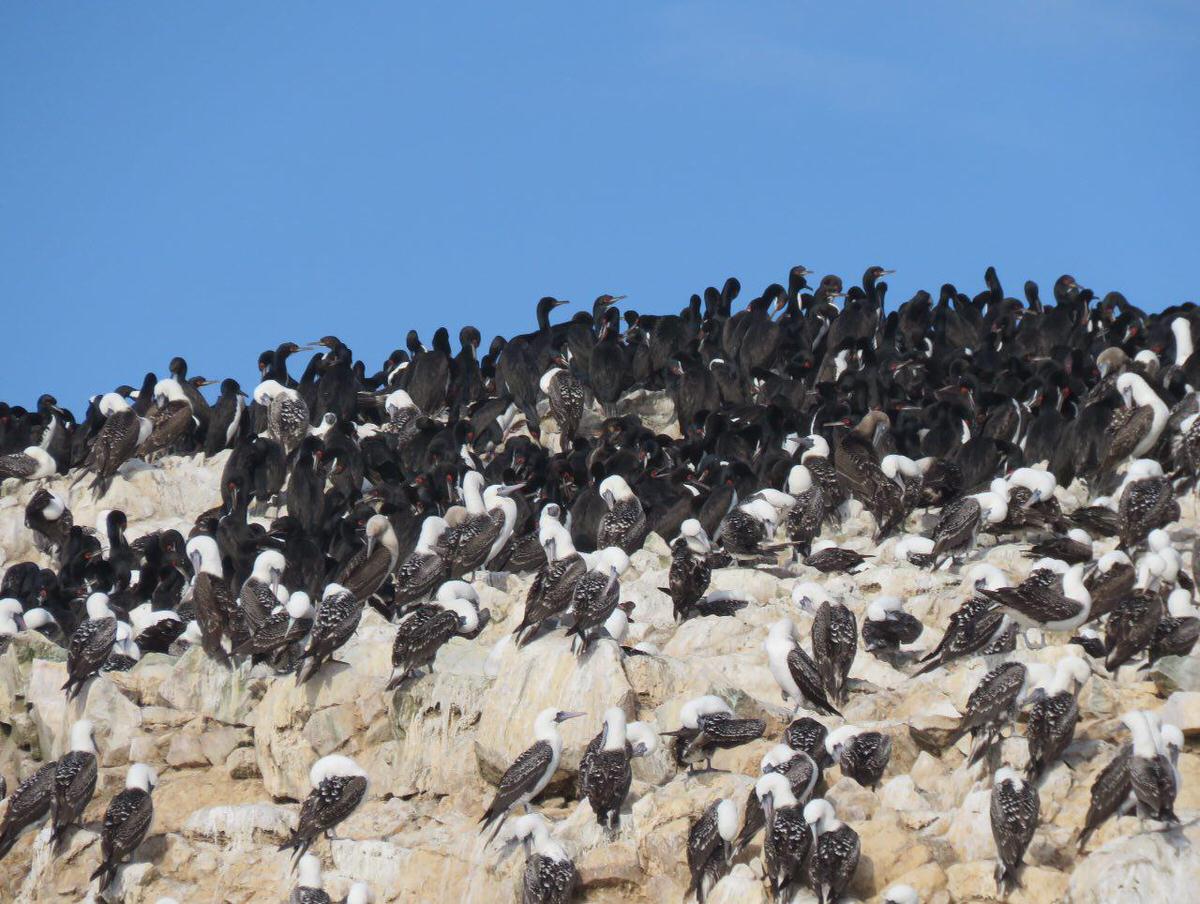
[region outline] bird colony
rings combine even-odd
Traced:
[[[1114,291],[1102,296],[1062,275],[1046,300],[1032,281],[1012,298],[991,268],[975,296],[949,285],[885,306],[887,269],[871,266],[856,285],[796,267],[745,305],[735,278],[693,297],[680,313],[643,315],[609,294],[564,320],[555,297],[536,304],[536,330],[483,344],[475,327],[408,339],[374,371],[335,336],[263,352],[254,384],[193,376],[185,361],[93,397],[78,417],[48,394],[28,408],[0,402],[0,899],[21,902],[526,902],[1089,902],[1191,900],[1200,884],[1200,681],[1195,482],[1200,470],[1200,309],[1186,303],[1148,314]]]

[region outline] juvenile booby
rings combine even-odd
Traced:
[[[794,622],[790,619],[782,619],[772,624],[763,646],[768,658],[768,666],[780,689],[785,702],[791,702],[798,710],[801,706],[810,705],[820,713],[839,715],[838,711],[829,700],[823,676],[816,663],[799,645],[796,639]]]
[[[307,852],[299,859],[297,885],[293,890],[289,900],[289,904],[331,904],[331,898],[323,889],[323,879],[321,861],[316,855]]]
[[[496,824],[487,842],[494,839],[510,810],[517,805],[527,806],[548,784],[556,771],[561,754],[562,740],[558,724],[586,714],[547,708],[540,712],[534,722],[534,744],[524,750],[504,773],[491,803],[480,820],[481,832]]]
[[[602,515],[597,531],[596,548],[618,547],[628,554],[640,548],[646,532],[646,516],[640,501],[624,479],[618,475],[611,475],[600,482],[599,493],[609,509]]]
[[[811,629],[811,642],[814,660],[828,699],[841,706],[846,700],[846,684],[857,650],[858,631],[854,614],[845,605],[823,602],[817,609]]]
[[[599,824],[614,833],[619,826],[620,810],[632,782],[630,763],[632,752],[627,743],[626,726],[626,715],[621,707],[612,707],[605,712],[602,732],[589,745],[580,763],[578,778],[579,796],[588,800]]]
[[[144,839],[153,820],[154,813],[152,792],[157,782],[156,772],[145,764],[135,763],[128,768],[124,790],[114,797],[105,813],[101,835],[101,864],[91,876],[92,880],[99,879],[99,889],[102,893],[116,876],[120,862],[133,854]]]
[[[1045,695],[1038,698],[1031,707],[1026,727],[1029,755],[1026,774],[1029,781],[1037,782],[1046,769],[1053,765],[1072,742],[1079,715],[1077,699],[1079,691],[1091,676],[1091,669],[1084,660],[1073,656],[1059,661],[1052,679],[1045,687]]]
[[[687,859],[690,876],[690,883],[685,895],[694,892],[699,904],[703,903],[712,888],[726,872],[732,855],[732,845],[737,829],[737,805],[730,799],[718,799],[709,805],[690,827],[687,840]]]
[[[505,837],[505,853],[509,853],[519,845],[524,845],[526,852],[526,862],[522,880],[522,904],[567,904],[572,898],[579,881],[578,871],[564,847],[551,837],[549,822],[539,813],[530,813],[513,820]]]
[[[326,586],[316,612],[308,643],[297,671],[296,685],[302,684],[315,675],[324,663],[332,659],[335,652],[352,637],[362,617],[363,603],[344,587],[335,582]]]
[[[364,799],[368,784],[367,773],[348,757],[339,755],[329,755],[317,760],[311,768],[309,774],[312,790],[301,805],[298,824],[287,842],[280,846],[279,850],[294,850],[294,859],[302,858],[314,840],[324,832],[329,837],[333,829],[353,812]]]
[[[860,839],[856,832],[846,824],[837,819],[833,806],[826,800],[818,798],[805,805],[803,813],[805,822],[811,827],[813,839],[806,870],[810,886],[816,891],[819,904],[836,904],[845,892],[856,873],[860,855]]]
[[[767,726],[763,720],[737,718],[727,703],[716,695],[706,695],[686,701],[680,709],[681,728],[663,734],[674,738],[673,755],[676,764],[691,771],[702,760],[707,770],[712,770],[712,758],[717,749],[731,749],[761,738]]]
[[[888,736],[876,731],[866,731],[851,725],[844,725],[830,732],[824,743],[829,755],[839,766],[843,774],[864,787],[876,789],[890,760],[892,742]]]
[[[1017,875],[1027,848],[1038,826],[1040,801],[1036,787],[1022,778],[1011,768],[1001,767],[994,775],[990,809],[990,820],[998,855],[995,877],[998,892],[1003,895],[1011,888],[1020,885]]]
[[[880,651],[895,652],[903,644],[916,643],[925,628],[921,621],[903,610],[903,600],[895,596],[881,595],[872,600],[868,606],[861,630],[864,649],[878,656]]]
[[[88,597],[86,605],[87,617],[73,633],[68,647],[67,670],[68,678],[62,689],[67,692],[68,701],[75,698],[89,679],[96,675],[110,656],[117,637],[117,621],[109,607],[109,597],[103,593],[93,593]]]
[[[69,827],[80,823],[84,811],[92,799],[97,784],[97,749],[95,743],[93,722],[79,719],[72,727],[70,735],[70,750],[55,763],[54,792],[51,804],[52,842],[59,845]]]

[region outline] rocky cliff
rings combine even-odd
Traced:
[[[790,599],[797,581],[817,580],[861,618],[878,593],[898,594],[927,627],[916,648],[929,649],[969,591],[961,575],[920,570],[893,557],[894,540],[872,548],[863,519],[853,517],[833,539],[875,556],[856,576],[823,576],[802,565],[787,571],[721,569],[713,585],[751,600],[736,616],[696,618],[676,627],[665,593],[668,546],[654,535],[634,557],[621,593],[636,604],[629,642],[652,644],[654,655],[625,656],[608,640],[578,661],[559,632],[518,650],[507,640],[520,617],[529,578],[509,576],[476,583],[492,621],[477,639],[456,638],[441,650],[432,673],[398,692],[385,694],[394,629],[369,609],[354,639],[316,679],[301,687],[261,666],[225,669],[193,649],[178,658],[148,654],[131,671],[100,676],[72,705],[64,700],[65,653],[38,634],[20,633],[0,656],[0,770],[10,787],[63,750],[68,726],[83,715],[95,722],[103,769],[85,826],[52,854],[46,830],[27,833],[0,866],[0,899],[19,902],[90,901],[87,878],[98,862],[98,823],[131,761],[144,761],[159,770],[151,834],[112,887],[110,898],[144,904],[169,895],[184,903],[285,901],[294,883],[288,854],[276,850],[294,825],[314,759],[333,752],[349,754],[370,773],[369,799],[316,850],[324,862],[326,890],[337,900],[355,879],[369,881],[379,902],[481,902],[518,900],[522,854],[503,861],[483,844],[476,825],[502,771],[528,743],[535,713],[551,705],[589,715],[565,724],[561,772],[541,805],[581,871],[583,901],[682,901],[688,878],[684,843],[691,820],[718,795],[744,802],[762,757],[790,720],[761,648],[768,627],[776,618],[793,617],[807,638],[809,618]],[[1200,750],[1200,659],[1165,660],[1149,674],[1126,667],[1115,680],[1093,677],[1081,694],[1082,719],[1064,762],[1054,765],[1041,786],[1041,819],[1014,902],[1102,902],[1188,900],[1200,885]],[[862,859],[850,891],[862,901],[878,900],[893,883],[907,883],[933,904],[994,899],[994,845],[988,820],[989,777],[965,765],[967,741],[937,754],[928,739],[951,725],[987,667],[979,658],[915,679],[860,649],[854,664],[846,720],[888,733],[895,747],[886,775],[875,793],[829,769],[826,795],[862,839]],[[689,777],[675,770],[666,749],[634,762],[634,783],[615,838],[599,829],[587,803],[575,801],[573,773],[607,706],[667,730],[678,726],[681,703],[704,692],[723,696],[739,714],[768,720],[763,741],[715,756],[716,771]],[[1178,764],[1183,786],[1176,808],[1186,828],[1164,834],[1127,817],[1108,822],[1079,857],[1073,844],[1087,808],[1092,780],[1126,738],[1118,716],[1133,707],[1164,710],[1190,741]],[[169,526],[186,532],[195,514],[215,504],[222,456],[210,461],[181,458],[130,471],[98,506],[81,490],[69,494],[77,523],[93,523],[99,507],[124,509],[132,536]],[[31,488],[8,482],[0,499],[0,554],[9,561],[42,560],[21,520]],[[716,904],[767,900],[755,844],[709,897]],[[1018,577],[1030,568],[1016,544],[985,548],[985,557]],[[1080,652],[1062,637],[1014,658],[1049,663]],[[1003,758],[1019,768],[1026,757],[1020,737],[1004,741]],[[1194,512],[1188,501],[1176,539],[1190,546]],[[1068,509],[1079,501],[1059,490]],[[66,496],[68,480],[50,486]]]

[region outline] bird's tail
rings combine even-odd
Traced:
[[[99,879],[99,890],[104,891],[116,876],[116,866],[106,860],[91,874],[90,880],[94,880]]]

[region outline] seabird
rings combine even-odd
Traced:
[[[991,826],[998,854],[995,878],[998,892],[1004,896],[1011,888],[1021,885],[1016,874],[1022,863],[1024,854],[1038,826],[1040,805],[1038,791],[1031,782],[1026,782],[1013,768],[1001,767],[994,775],[990,809]]]
[[[824,522],[828,515],[826,500],[820,487],[816,485],[811,471],[805,464],[796,464],[789,472],[786,484],[788,494],[795,500],[788,513],[785,524],[788,537],[796,546],[799,553],[806,556],[810,553],[812,541],[819,536]]]
[[[108,393],[101,398],[97,408],[106,418],[100,431],[93,440],[79,477],[71,484],[78,483],[88,472],[95,476],[89,487],[97,498],[103,497],[107,492],[113,477],[121,466],[131,458],[137,449],[150,435],[152,424],[148,419],[140,417],[118,393]]]
[[[591,556],[591,567],[576,583],[573,589],[570,607],[574,614],[574,621],[567,631],[567,635],[578,638],[573,644],[578,655],[585,653],[595,633],[602,627],[619,603],[620,586],[619,579],[629,567],[629,557],[619,547],[606,547]]]
[[[731,749],[756,740],[765,733],[766,723],[759,719],[738,719],[725,701],[714,695],[706,695],[686,701],[680,709],[680,729],[662,733],[674,738],[672,753],[677,766],[688,767],[689,773],[701,761],[705,762],[705,769],[711,771],[713,754],[719,749]]]
[[[878,410],[872,410],[863,417],[858,425],[844,435],[834,451],[834,465],[839,478],[852,497],[860,501],[876,520],[875,542],[883,539],[895,530],[905,514],[903,489],[880,467],[880,457],[873,441],[879,431],[889,428],[890,424],[887,414]]]
[[[864,649],[878,656],[880,651],[895,652],[903,644],[911,644],[916,642],[923,632],[924,626],[920,620],[903,610],[903,601],[898,597],[886,595],[879,595],[868,606],[861,630]]]
[[[366,543],[362,549],[346,561],[336,576],[335,581],[345,587],[356,599],[367,600],[378,590],[395,568],[399,557],[399,544],[390,520],[385,515],[375,514],[368,519],[365,528]]]
[[[1105,667],[1112,674],[1147,648],[1154,638],[1164,615],[1163,597],[1156,589],[1136,589],[1111,612],[1105,624]]]
[[[711,579],[710,555],[712,551],[712,544],[699,520],[690,517],[681,524],[679,537],[672,543],[667,593],[671,597],[676,621],[682,621],[691,616],[707,590]]]
[[[866,731],[851,725],[844,725],[830,732],[826,738],[825,745],[828,754],[839,766],[842,773],[864,787],[876,789],[890,760],[892,744],[890,737],[876,731]]]
[[[258,553],[250,577],[243,583],[238,596],[238,604],[251,632],[257,633],[278,604],[278,589],[287,564],[284,555],[276,550],[268,549]]]
[[[201,632],[203,648],[209,657],[223,663],[227,662],[228,658],[222,643],[223,638],[228,636],[232,639],[233,617],[237,610],[229,585],[224,579],[222,562],[219,548],[215,538],[205,535],[197,535],[188,540],[186,548],[188,557],[193,566],[192,603]]]
[[[806,869],[809,883],[816,892],[819,904],[835,904],[845,892],[853,878],[858,865],[860,853],[860,838],[853,829],[837,819],[833,806],[826,800],[819,798],[808,803],[803,810],[804,821],[811,827],[813,838]]]
[[[787,778],[793,795],[802,806],[809,801],[818,782],[821,778],[821,770],[811,756],[800,750],[794,750],[785,743],[780,743],[771,748],[760,761],[760,774],[780,773]],[[764,813],[758,802],[755,789],[751,788],[744,811],[743,822],[734,850],[742,850],[765,825]]]
[[[427,516],[422,523],[417,543],[413,551],[397,569],[394,576],[395,588],[394,605],[399,609],[410,603],[428,599],[448,575],[448,564],[441,554],[441,538],[447,529],[447,523],[441,516]]]
[[[1084,580],[1092,599],[1090,618],[1095,621],[1108,614],[1133,591],[1137,577],[1135,567],[1127,554],[1121,550],[1114,550],[1103,555],[1097,560],[1095,568]]]
[[[382,426],[383,432],[395,436],[397,444],[403,449],[417,434],[421,412],[407,392],[402,389],[396,389],[386,396],[384,407],[387,420]]]
[[[0,480],[11,478],[24,481],[39,480],[51,477],[57,472],[57,465],[53,457],[43,449],[37,446],[30,446],[19,452],[0,456]]]
[[[837,546],[830,541],[820,541],[805,559],[805,564],[825,574],[840,573],[852,573],[857,568],[865,564],[867,559],[873,556],[861,554],[854,550]]]
[[[120,862],[132,855],[144,839],[153,820],[154,813],[152,791],[158,781],[155,771],[143,763],[134,763],[127,771],[125,787],[111,802],[105,813],[101,834],[101,865],[90,875],[92,880],[99,879],[99,889],[102,893],[116,876]]]
[[[559,366],[553,367],[543,373],[539,381],[541,392],[547,396],[551,413],[559,428],[559,451],[566,451],[570,441],[577,433],[583,410],[585,394],[583,384],[567,369],[565,360],[558,359]]]
[[[945,559],[963,556],[973,548],[981,524],[998,524],[1008,516],[1008,506],[1006,500],[993,491],[963,497],[943,507],[942,513],[932,535],[934,545],[930,554],[932,568],[940,565]]]
[[[1057,664],[1053,677],[1045,688],[1045,694],[1034,701],[1030,709],[1026,727],[1029,757],[1026,772],[1028,780],[1036,783],[1047,769],[1057,761],[1072,742],[1079,716],[1077,697],[1079,692],[1091,675],[1091,669],[1083,659],[1068,656]]]
[[[815,661],[797,643],[795,623],[790,619],[783,619],[773,623],[763,644],[768,660],[768,666],[780,689],[785,702],[791,702],[797,711],[803,706],[810,706],[818,712],[834,715],[840,714],[830,701],[823,676]]]
[[[811,627],[811,642],[814,660],[828,699],[842,706],[847,696],[846,684],[857,650],[858,631],[854,615],[847,607],[839,603],[822,602],[818,608]]]
[[[1083,564],[1078,564],[1068,567],[1062,577],[1062,591],[1033,580],[1027,580],[1018,586],[996,589],[980,588],[978,592],[986,598],[998,604],[1011,614],[1015,621],[1026,629],[1037,628],[1050,632],[1073,631],[1089,620],[1091,608],[1091,596],[1083,582]]]
[[[62,689],[67,692],[68,701],[73,700],[87,682],[98,673],[111,654],[117,635],[117,621],[109,607],[109,598],[106,594],[97,592],[90,595],[86,603],[87,617],[72,634],[68,647],[67,668],[68,678]]]
[[[97,784],[97,749],[95,743],[93,722],[87,720],[79,720],[71,727],[69,752],[59,759],[55,765],[53,798],[51,804],[52,842],[57,845],[64,837],[68,828],[79,823],[86,808],[92,799]]]
[[[242,655],[248,654],[257,659],[265,657],[277,662],[287,650],[304,639],[311,630],[317,612],[308,594],[302,590],[291,593],[283,608],[271,613],[254,633],[232,652]]]
[[[24,523],[35,535],[35,542],[39,550],[57,557],[64,548],[74,522],[72,513],[61,496],[43,487],[35,492],[25,507]]]
[[[491,803],[480,820],[481,832],[496,824],[487,842],[495,838],[510,810],[519,805],[526,807],[548,785],[558,766],[562,747],[562,738],[557,725],[586,713],[561,711],[554,708],[546,708],[539,713],[534,722],[534,743],[523,751],[504,773]]]
[[[286,387],[275,380],[268,379],[257,385],[252,393],[254,401],[265,409],[268,435],[284,448],[285,454],[290,455],[308,433],[310,423],[309,408],[297,390]]]
[[[605,713],[602,731],[589,744],[581,760],[578,775],[579,796],[588,800],[598,823],[614,833],[619,827],[620,809],[632,782],[632,772],[630,766],[632,751],[627,743],[625,711],[619,707],[611,707]]]
[[[772,772],[764,775],[756,782],[754,790],[762,808],[765,827],[763,850],[767,878],[773,900],[783,902],[790,901],[797,888],[806,881],[806,867],[813,841],[813,832],[805,816],[807,805],[796,798],[786,776]]]
[[[601,517],[597,532],[596,548],[615,546],[629,554],[640,548],[646,532],[646,516],[640,501],[623,478],[618,475],[611,475],[600,482],[599,493],[609,509]]]
[[[359,881],[354,883],[350,888],[345,899],[340,904],[373,904],[374,897],[367,883]]]
[[[298,880],[289,900],[289,904],[331,904],[331,898],[323,889],[323,881],[321,861],[315,854],[307,853],[300,858],[298,869]]]
[[[1150,460],[1141,460],[1133,462],[1128,471],[1124,488],[1118,495],[1118,521],[1120,528],[1119,538],[1123,548],[1131,552],[1153,529],[1165,527],[1180,518],[1180,509],[1170,480],[1162,475],[1162,470],[1158,463]]]
[[[951,746],[970,731],[973,741],[968,763],[972,765],[979,761],[998,740],[1003,729],[1011,724],[1029,689],[1032,685],[1030,671],[1032,667],[1016,661],[1009,661],[998,666],[987,673],[970,695],[958,726],[946,743]]]
[[[37,824],[49,814],[53,802],[56,762],[51,762],[42,766],[18,785],[9,799],[3,820],[0,824],[0,859],[6,856],[24,830]]]
[[[685,895],[695,892],[698,904],[702,904],[714,886],[726,872],[732,855],[732,844],[737,831],[737,805],[730,799],[719,799],[707,806],[689,829],[687,841],[687,859],[690,875],[690,883]]]
[[[812,718],[806,716],[793,720],[785,730],[783,739],[789,748],[795,751],[805,753],[820,766],[828,765],[828,757],[825,741],[829,731],[824,725]]]
[[[585,561],[576,551],[569,530],[554,518],[543,518],[539,531],[539,538],[546,554],[546,562],[537,572],[526,596],[522,620],[514,632],[518,645],[522,645],[534,637],[548,620],[562,616],[570,606],[576,584],[588,571]]]
[[[451,596],[433,603],[421,605],[404,617],[398,625],[392,651],[393,673],[385,690],[393,690],[423,667],[431,668],[438,651],[455,634],[470,634],[479,628],[480,618],[475,602],[468,598]]]
[[[505,839],[505,854],[511,853],[518,845],[525,845],[526,861],[522,881],[522,904],[567,904],[572,898],[579,881],[579,874],[573,862],[563,846],[551,837],[549,823],[541,813],[530,813],[516,819],[511,823]]]
[[[318,607],[309,637],[309,641],[297,670],[296,685],[302,684],[315,675],[324,663],[331,660],[334,653],[352,637],[360,622],[364,604],[344,587],[336,583],[330,583],[325,589]]]
[[[1128,764],[1131,788],[1136,798],[1139,817],[1154,819],[1161,822],[1175,823],[1179,821],[1173,809],[1178,787],[1178,777],[1169,757],[1161,733],[1161,723],[1157,714],[1136,710],[1122,715],[1122,721],[1132,734],[1133,748]]]
[[[309,773],[312,790],[301,805],[297,828],[279,850],[294,850],[293,859],[302,858],[314,840],[324,832],[330,838],[332,830],[355,810],[365,797],[368,781],[366,772],[347,756],[329,755],[316,760]]]
[[[1147,668],[1163,656],[1186,656],[1190,654],[1200,638],[1200,611],[1193,605],[1191,592],[1182,588],[1178,588],[1169,595],[1167,603],[1168,615],[1160,621],[1156,628],[1149,647],[1147,662],[1143,668]],[[26,618],[28,623],[28,612]]]
[[[883,904],[920,904],[920,899],[916,890],[909,885],[901,884],[891,886],[884,894]]]

